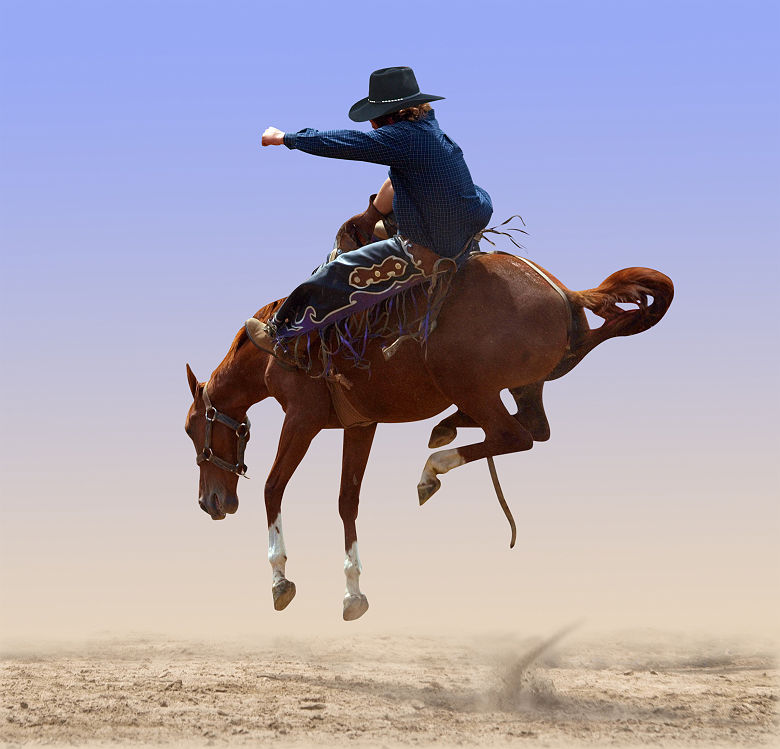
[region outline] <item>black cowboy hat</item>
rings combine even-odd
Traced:
[[[369,96],[353,104],[349,112],[350,119],[356,122],[364,122],[405,108],[424,103],[443,99],[444,97],[421,93],[413,70],[409,67],[391,67],[374,71],[370,76],[369,85]]]

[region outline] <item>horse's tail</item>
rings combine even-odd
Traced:
[[[598,287],[582,291],[565,290],[577,320],[578,307],[583,320],[580,325],[575,325],[576,330],[569,355],[562,361],[548,379],[556,379],[572,369],[585,355],[602,342],[613,337],[633,335],[645,331],[659,322],[670,306],[674,293],[673,283],[669,277],[653,269],[638,267],[633,267],[617,271],[605,279]],[[605,320],[599,328],[589,329],[581,311],[584,307]],[[625,303],[637,305],[635,309],[623,309],[617,305]]]
[[[569,291],[570,298],[573,303],[588,309],[605,320],[602,326],[590,331],[591,336],[598,339],[594,345],[612,337],[633,335],[645,331],[660,321],[670,306],[674,293],[673,283],[669,277],[653,269],[638,267],[633,267],[617,271],[604,280],[597,288],[581,291]],[[617,305],[621,303],[635,304],[638,308],[625,310]],[[652,297],[652,301],[648,304],[648,297]]]

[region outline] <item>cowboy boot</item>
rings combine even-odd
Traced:
[[[274,338],[267,324],[253,317],[248,319],[245,323],[245,329],[248,337],[253,344],[261,350],[275,357],[284,369],[307,371],[294,357],[287,357],[274,342]],[[343,374],[334,372],[324,374],[324,380],[334,382],[349,390],[354,384]]]
[[[259,349],[276,357],[284,361],[283,357],[279,353],[276,349],[274,338],[269,331],[267,323],[262,322],[256,318],[252,317],[245,322],[245,329],[248,337],[253,344]]]

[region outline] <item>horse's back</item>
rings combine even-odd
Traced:
[[[517,257],[500,252],[473,256],[456,275],[437,322],[437,328],[429,338],[426,365],[442,390],[456,399],[458,392],[479,385],[500,389],[519,386],[542,380],[555,367],[565,352],[568,340],[569,312],[567,305],[555,289],[536,271]]]

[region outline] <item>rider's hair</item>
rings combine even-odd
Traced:
[[[373,120],[379,127],[403,120],[408,121],[415,121],[424,118],[432,109],[430,103],[424,103],[420,105],[407,108],[375,118]]]

